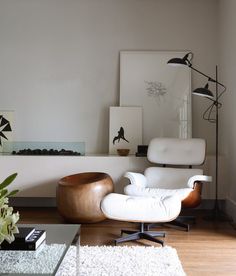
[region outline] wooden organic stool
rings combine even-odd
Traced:
[[[113,182],[111,178],[108,174],[100,172],[85,172],[64,177],[59,181],[57,189],[57,207],[59,212],[66,221],[76,223],[92,223],[101,221],[105,219],[105,217],[100,208],[100,204],[105,195],[113,192],[114,188]]]

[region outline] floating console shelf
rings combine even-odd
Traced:
[[[0,180],[17,171],[18,176],[11,186],[11,189],[19,189],[18,197],[55,197],[56,193],[56,188],[58,180],[64,176],[84,172],[95,171],[108,173],[112,177],[115,184],[116,192],[123,192],[122,177],[126,170],[143,171],[145,167],[150,166],[150,164],[145,157],[141,158],[138,158],[134,156],[129,156],[125,157],[113,155],[102,155],[80,156],[38,156],[4,155],[0,155]]]
[[[133,155],[126,156],[108,155],[97,155],[75,156],[32,156],[10,155],[0,155],[0,181],[4,179],[9,175],[15,172],[19,173],[16,179],[11,185],[11,189],[19,189],[20,191],[17,195],[17,197],[45,197],[54,198],[56,194],[57,181],[64,176],[84,172],[95,171],[108,173],[112,178],[115,184],[115,191],[122,194],[124,186],[127,185],[127,179],[123,179],[123,175],[126,171],[143,172],[148,167],[152,165],[148,162],[146,157],[137,157]],[[219,195],[221,199],[225,198],[226,192],[223,184],[227,181],[226,166],[225,158],[222,155],[219,159],[220,164],[219,181]],[[214,175],[214,156],[207,156],[207,157],[204,167],[203,166],[205,174]],[[203,198],[208,198],[210,199],[214,197],[214,183],[204,184],[203,191]]]

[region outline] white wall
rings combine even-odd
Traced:
[[[108,116],[109,106],[118,105],[119,91],[119,50],[191,50],[195,54],[194,65],[209,74],[214,73],[217,56],[217,0],[82,0],[0,0],[0,110],[15,110],[15,140],[22,141],[85,141],[87,152],[92,153],[108,153]],[[202,120],[202,114],[207,103],[202,99],[193,98],[193,136],[207,138],[209,152],[214,150],[214,126]],[[193,74],[193,87],[205,84],[205,80]]]
[[[229,183],[225,183],[226,187],[228,186],[228,197],[227,208],[228,212],[234,219],[236,221],[236,154],[236,110],[235,106],[236,100],[236,85],[235,81],[236,67],[236,0],[220,0],[219,12],[219,28],[220,58],[221,56],[220,65],[220,75],[227,87],[227,91],[222,99],[223,103],[221,114],[221,122],[220,126],[221,140],[221,151],[226,153],[228,160],[228,179]]]

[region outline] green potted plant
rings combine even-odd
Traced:
[[[10,243],[15,240],[14,234],[19,233],[18,226],[17,228],[16,224],[19,219],[19,212],[13,213],[13,208],[8,205],[9,201],[8,198],[14,195],[18,192],[18,190],[14,190],[10,192],[8,191],[7,187],[13,182],[17,175],[17,173],[14,173],[5,179],[0,185],[0,244],[5,240]]]

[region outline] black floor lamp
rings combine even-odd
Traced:
[[[219,153],[218,149],[219,139],[218,135],[219,133],[219,109],[223,105],[218,101],[226,90],[226,86],[218,81],[218,69],[216,65],[216,75],[215,79],[207,75],[193,67],[191,62],[193,58],[193,53],[189,52],[182,58],[174,58],[170,59],[167,63],[174,66],[187,66],[193,70],[207,78],[208,80],[207,84],[203,87],[195,89],[193,92],[193,94],[204,97],[211,101],[211,103],[208,107],[203,114],[203,119],[215,124],[215,133],[216,137],[215,150],[216,154],[215,163],[215,198],[214,207],[210,215],[205,219],[212,220],[225,220],[226,218],[221,212],[219,207],[218,192],[218,158]],[[208,88],[209,86],[209,82],[215,83],[215,96]],[[219,93],[219,85],[223,89]]]

